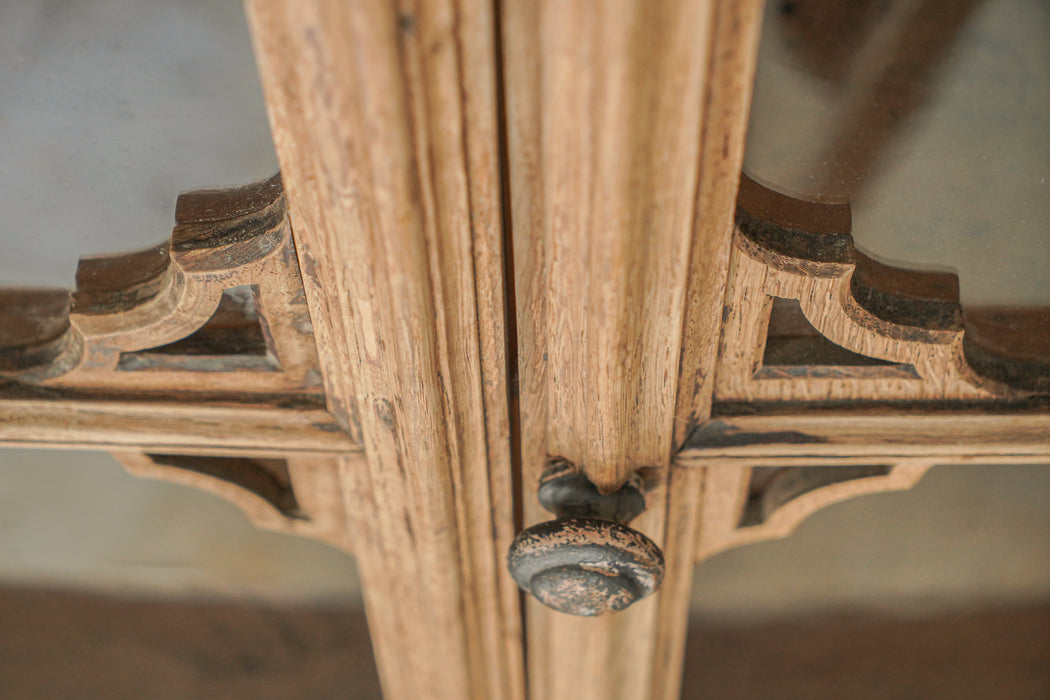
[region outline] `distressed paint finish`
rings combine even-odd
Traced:
[[[664,559],[657,545],[640,533],[615,522],[588,518],[569,518],[544,522],[527,529],[517,536],[508,555],[508,567],[519,585],[549,607],[561,612],[582,616],[597,616],[621,610],[656,591],[663,579]]]
[[[663,579],[664,563],[659,547],[648,538],[625,525],[645,510],[645,499],[639,487],[641,480],[635,479],[615,492],[604,494],[574,465],[563,459],[552,459],[546,469],[537,494],[538,501],[558,519],[532,526],[516,536],[508,554],[508,568],[518,585],[550,608],[578,616],[597,616],[621,610],[655,592]]]
[[[572,464],[564,460],[552,460],[542,478],[537,494],[538,501],[547,510],[559,518],[580,517],[614,521],[627,525],[645,510],[645,499],[641,489],[641,478],[634,479],[613,493],[603,494]]]

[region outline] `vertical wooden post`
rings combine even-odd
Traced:
[[[480,0],[437,0],[421,3],[248,0],[248,12],[332,410],[360,437],[366,459],[345,458],[342,471],[352,541],[364,585],[369,622],[385,693],[389,698],[521,698],[524,693],[518,595],[501,562],[514,531],[507,394],[495,35],[492,4]]]
[[[675,469],[672,454],[690,428],[708,417],[734,208],[761,13],[759,0],[624,0],[604,1],[501,2],[511,211],[520,374],[522,450],[526,525],[550,518],[534,501],[539,475],[548,456],[561,456],[579,465],[601,490],[613,491],[642,468],[651,488],[648,511],[633,524],[663,546],[668,565],[663,593],[608,618],[574,619],[529,603],[529,684],[535,700],[676,698],[704,471]]]

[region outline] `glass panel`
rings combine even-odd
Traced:
[[[775,0],[767,5],[744,168],[759,183],[804,200],[851,201],[854,238],[859,249],[880,260],[906,268],[948,268],[957,272],[966,333],[963,350],[967,363],[981,375],[1025,391],[1050,392],[1050,101],[1050,4],[1037,0]]]
[[[360,604],[360,587],[351,557],[315,540],[258,530],[234,504],[200,490],[129,475],[109,454],[85,451],[4,449],[0,451],[0,586],[29,586],[189,596],[225,595],[295,602]]]
[[[257,530],[234,505],[202,491],[129,475],[108,454],[93,452],[4,449],[0,451],[0,672],[3,698],[380,698],[380,693],[353,560],[347,555],[317,541]],[[280,460],[260,460],[283,483]],[[204,471],[215,465],[197,464]]]
[[[885,259],[922,267],[948,266],[959,272],[963,305],[1050,305],[1050,30],[1050,5],[1042,0],[936,0],[904,1],[776,0],[768,4],[760,55],[745,164],[747,172],[778,190],[806,199],[849,197],[853,210],[853,233],[858,246]]]
[[[137,2],[133,0],[26,1],[0,3],[0,208],[4,213],[0,244],[0,284],[71,286],[79,255],[136,249],[167,240],[173,221],[175,198],[179,191],[206,186],[226,186],[265,178],[277,170],[241,3],[231,2]]]
[[[936,466],[912,490],[863,496],[831,505],[811,516],[789,537],[730,550],[698,565],[695,576],[682,698],[847,697],[1040,697],[1045,686],[1050,622],[1050,465],[1023,466]]]

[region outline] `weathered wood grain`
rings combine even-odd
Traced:
[[[1047,464],[1050,454],[1044,445],[1042,453],[1013,454],[1007,449],[981,454],[962,449],[956,452],[931,455],[915,449],[912,456],[881,454],[873,445],[842,446],[839,455],[785,455],[781,450],[772,450],[768,454],[729,458],[705,455],[701,450],[683,453],[682,466],[703,474],[704,484],[695,554],[698,562],[724,551],[757,542],[790,536],[809,515],[828,506],[857,497],[912,488],[934,465],[996,464]]]
[[[550,455],[571,459],[605,492],[642,470],[649,510],[633,524],[663,546],[668,568],[662,593],[617,615],[595,620],[568,618],[529,601],[529,692],[539,700],[677,698],[693,562],[729,547],[789,533],[805,516],[834,501],[912,484],[935,461],[1033,462],[1050,459],[1050,420],[1037,399],[1046,374],[1020,382],[1015,358],[996,347],[975,374],[950,280],[889,269],[854,252],[838,206],[816,228],[751,229],[733,224],[762,2],[720,0],[500,3],[466,0],[335,3],[248,0],[249,17],[289,202],[276,179],[242,191],[199,192],[181,199],[172,243],[137,253],[83,261],[73,302],[52,290],[0,296],[0,372],[17,391],[0,395],[0,443],[110,449],[135,473],[207,489],[237,503],[261,526],[323,539],[357,554],[383,684],[389,698],[524,698],[521,602],[502,562],[515,526],[549,518],[533,499],[540,473]],[[758,377],[773,297],[792,298],[816,331],[846,350],[893,364],[816,375],[780,370]],[[905,409],[844,410],[852,404],[907,399],[986,403]],[[734,415],[731,403],[713,406],[713,397],[728,402],[782,402],[777,412]],[[755,466],[782,469],[777,487],[754,482]],[[520,407],[520,464],[515,464],[510,415]],[[250,285],[254,312],[222,292]],[[838,405],[820,413],[802,406],[813,399]],[[211,353],[230,339],[244,352]]]
[[[764,0],[747,0],[739,2],[717,2],[712,30],[714,41],[708,67],[708,81],[698,179],[698,191],[686,299],[674,427],[674,446],[679,449],[694,428],[709,416],[714,392],[731,245],[731,231],[735,210],[726,204],[736,199],[744,160],[745,141],[764,5]]]
[[[117,450],[132,450],[209,455],[263,454],[280,456],[288,452],[319,453],[343,453],[359,451],[361,447],[351,440],[327,411],[315,406],[281,408],[273,405],[198,404],[169,401],[138,401],[114,399],[74,399],[60,395],[46,398],[0,400],[0,445],[23,447]]]
[[[976,309],[972,319],[983,322],[984,334],[968,332],[958,297],[958,281],[953,274],[894,268],[869,258],[853,248],[848,203],[808,202],[777,193],[745,177],[740,190],[715,393],[716,400],[749,402],[948,401],[1023,401],[1046,394],[1050,371],[1046,359],[1045,310],[1031,309],[996,315]],[[819,334],[815,339],[872,361],[868,367],[829,358],[828,353],[813,353],[793,364],[788,357],[775,367],[766,366],[773,329],[771,323],[777,300],[797,300],[805,318]],[[988,334],[990,319],[997,318],[1003,332]]]
[[[987,461],[1018,457],[1036,461],[1050,457],[1050,414],[1044,410],[1032,412],[989,412],[981,409],[932,411],[921,408],[910,410],[858,407],[851,410],[758,413],[753,415],[719,416],[696,431],[676,459],[683,466],[714,457],[749,458],[803,458],[811,456],[884,458],[889,457],[948,457]]]
[[[0,443],[7,445],[113,450],[132,471],[204,488],[238,503],[261,526],[299,532],[345,546],[346,528],[326,494],[336,483],[332,456],[361,450],[324,408],[318,360],[279,176],[242,187],[190,192],[179,196],[172,241],[143,251],[81,259],[75,291],[10,289],[0,291],[0,370],[5,381],[0,387]],[[299,488],[303,501],[281,491],[250,466],[292,454],[287,470],[311,474]],[[243,477],[256,485],[255,494],[200,472]],[[186,463],[184,469],[144,456],[144,452]],[[305,516],[300,509],[309,503],[318,516]],[[286,494],[293,499],[293,509],[281,499]],[[309,464],[326,464],[326,468],[306,469]]]
[[[519,365],[524,523],[550,519],[533,497],[548,457],[562,457],[578,465],[602,491],[614,491],[639,469],[646,470],[648,511],[631,524],[663,546],[669,570],[664,592],[611,617],[575,620],[528,603],[530,694],[543,700],[676,697],[688,597],[700,475],[680,473],[670,466],[675,440],[702,420],[709,409],[726,265],[761,10],[759,2],[700,2],[501,2],[509,180]]]
[[[351,536],[365,590],[369,621],[385,691],[390,698],[519,698],[524,691],[517,591],[501,563],[513,531],[503,295],[495,31],[491,4],[473,0],[398,5],[382,2],[336,3],[253,0],[246,3],[277,150],[285,181],[331,410],[360,435],[367,459],[344,461],[342,471]]]
[[[11,381],[65,389],[149,393],[168,399],[177,394],[205,402],[207,394],[224,393],[245,404],[266,394],[322,399],[319,366],[279,175],[265,181],[235,188],[188,192],[179,196],[171,242],[133,253],[88,257],[79,262],[76,291],[7,289],[0,291],[0,318],[6,329],[0,337],[0,376]]]
[[[706,3],[552,3],[504,3],[504,53],[517,315],[527,464],[544,454],[559,455],[580,466],[603,493],[616,489],[641,466],[668,466],[688,264],[696,206],[696,185],[700,156],[710,10]]]

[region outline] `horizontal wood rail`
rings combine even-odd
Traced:
[[[108,450],[140,449],[146,451],[208,455],[311,453],[356,453],[361,449],[324,408],[280,408],[272,406],[200,405],[173,403],[94,400],[88,401],[33,400],[0,400],[0,446]]]
[[[954,411],[923,412],[872,408],[823,412],[779,413],[716,417],[696,430],[676,457],[678,465],[685,466],[713,458],[738,458],[754,462],[754,458],[822,456],[914,456],[963,458],[977,462],[1018,457],[1031,461],[1050,460],[1050,413],[998,413]]]

